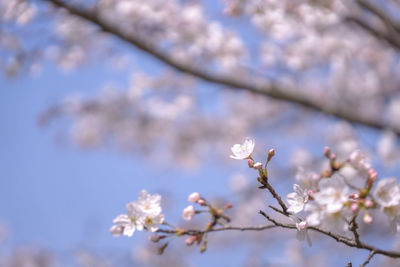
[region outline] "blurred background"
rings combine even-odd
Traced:
[[[202,228],[207,222],[206,216],[185,223],[181,211],[188,205],[187,195],[198,192],[221,206],[230,201],[234,206],[229,212],[233,225],[246,226],[266,224],[265,219],[257,213],[274,202],[266,192],[258,189],[255,173],[249,169],[246,162],[229,159],[231,146],[249,137],[256,141],[255,160],[264,161],[270,148],[275,148],[276,154],[269,168],[271,182],[283,197],[292,191],[292,184],[304,173],[311,171],[319,173],[327,163],[322,150],[328,144],[341,160],[357,149],[364,151],[381,177],[397,176],[399,149],[397,136],[400,132],[399,51],[398,2],[377,0],[372,8],[360,0],[350,4],[339,1],[251,1],[105,0],[88,1],[0,0],[0,62],[3,72],[0,81],[0,266],[296,266],[345,266],[350,260],[357,264],[368,256],[368,252],[348,248],[316,233],[311,233],[313,248],[297,241],[293,231],[270,230],[257,233],[223,232],[210,235],[207,252],[200,255],[198,246],[186,247],[183,238],[175,238],[162,256],[156,255],[157,245],[149,242],[147,232],[136,232],[132,238],[114,238],[109,232],[113,218],[125,212],[126,203],[135,200],[142,189],[162,195],[162,208],[168,223],[185,228]],[[360,228],[365,240],[387,249],[399,249],[399,237],[389,232],[386,219],[377,217],[373,224]],[[398,262],[376,255],[370,266],[400,266]]]

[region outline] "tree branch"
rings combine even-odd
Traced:
[[[356,242],[356,241],[340,235],[335,234],[331,232],[323,230],[317,227],[309,226],[307,229],[315,231],[330,237],[337,241],[337,242],[342,243],[348,246],[371,251],[371,254],[373,250],[375,255],[376,254],[380,254],[393,258],[400,258],[400,252],[396,251],[390,251],[379,249],[368,244],[361,242],[362,241]],[[297,229],[295,225],[290,224],[286,224],[279,222],[267,215],[264,211],[260,210],[259,213],[265,217],[268,221],[272,222],[275,226],[283,228],[292,229]]]
[[[377,253],[373,250],[374,251],[371,251],[368,257],[360,266],[361,267],[363,267],[367,265],[375,254]]]
[[[352,232],[354,236],[355,242],[356,244],[360,245],[361,243],[360,239],[359,238],[359,233],[357,232],[358,226],[357,222],[356,221],[356,216],[354,216],[350,223],[350,228],[349,228]]]
[[[240,227],[230,226],[219,228],[215,228],[203,230],[187,230],[181,231],[174,229],[175,230],[159,229],[156,231],[159,233],[173,234],[186,235],[194,236],[197,235],[211,232],[230,231],[261,231],[269,229],[275,228],[278,226],[272,225],[264,225],[266,226],[252,227]]]
[[[344,120],[378,129],[388,129],[400,135],[400,128],[387,124],[377,117],[373,118],[357,114],[353,111],[328,105],[319,99],[314,99],[308,95],[280,86],[272,85],[266,81],[262,84],[253,82],[248,79],[246,81],[237,79],[236,77],[225,76],[208,72],[204,70],[182,62],[172,58],[165,53],[144,40],[132,34],[122,30],[121,28],[99,17],[96,12],[83,7],[79,7],[61,0],[41,0],[46,2],[51,3],[56,7],[66,9],[69,13],[94,24],[103,31],[111,34],[145,52],[151,55],[162,62],[179,71],[209,82],[225,86],[234,90],[246,90],[253,93],[296,104],[314,111],[320,112],[327,115],[331,115]]]
[[[357,17],[348,17],[344,19],[349,22],[353,23],[364,29],[364,30],[368,32],[376,38],[389,44],[396,50],[400,50],[400,41],[392,36],[382,32],[372,26],[368,23],[361,19]]]

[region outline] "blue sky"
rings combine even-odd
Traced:
[[[61,74],[53,65],[45,64],[42,76],[37,78],[21,77],[13,80],[0,77],[0,221],[8,225],[10,232],[5,244],[10,248],[23,244],[32,244],[41,246],[62,254],[74,250],[79,247],[86,247],[98,251],[115,249],[129,252],[131,248],[146,240],[146,234],[140,234],[132,238],[113,238],[108,231],[114,217],[125,211],[125,203],[136,199],[140,190],[145,189],[152,193],[165,193],[173,196],[173,209],[164,210],[168,221],[180,223],[180,211],[187,205],[186,196],[193,191],[206,192],[211,196],[220,195],[229,197],[230,192],[226,185],[228,178],[236,171],[218,167],[218,162],[207,162],[207,168],[198,169],[190,172],[172,168],[151,168],[137,155],[124,155],[109,147],[92,150],[83,150],[72,145],[58,142],[51,128],[41,128],[37,122],[38,116],[47,108],[72,93],[80,92],[89,96],[95,94],[106,80],[117,80],[123,84],[126,80],[126,73],[116,73],[111,71],[102,64],[90,64],[69,75]],[[299,139],[282,141],[282,136],[274,135],[265,146],[278,148],[280,155],[287,155],[293,143],[300,144],[305,141]],[[151,73],[157,72],[164,66],[133,49],[132,54],[142,67]],[[225,259],[226,266],[238,266],[244,259],[239,247],[229,254],[236,255]],[[219,257],[219,251],[210,250],[206,256],[196,256],[198,265]],[[376,140],[376,132],[363,129],[362,133],[366,140]],[[324,144],[314,144],[313,149],[320,151]],[[254,39],[246,38],[250,43],[258,41],[251,33],[247,32]],[[214,88],[206,86],[207,90],[213,92]],[[235,21],[227,21],[227,24],[234,25]],[[322,116],[317,116],[318,124]],[[291,191],[289,187],[282,192]],[[122,44],[121,49],[127,49]]]

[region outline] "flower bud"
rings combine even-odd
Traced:
[[[161,238],[158,234],[154,233],[152,234],[148,237],[150,241],[157,243]]]
[[[263,165],[261,162],[258,162],[254,164],[253,167],[253,168],[258,170],[262,169]]]
[[[187,238],[186,238],[185,242],[187,246],[189,246],[193,245],[193,243],[197,240],[197,236],[191,236]]]
[[[111,234],[115,237],[119,237],[123,232],[124,231],[124,227],[119,225],[113,225],[110,229]]]
[[[352,203],[350,208],[353,213],[357,213],[359,208],[358,204],[356,203]]]
[[[189,206],[187,206],[183,211],[183,219],[188,221],[193,219],[193,218],[195,214],[195,208],[191,205]]]
[[[206,201],[202,198],[198,200],[197,203],[198,204],[202,206],[207,206]]]
[[[369,224],[371,224],[373,220],[372,216],[367,212],[365,212],[363,216],[363,219],[364,223]]]
[[[371,167],[368,171],[368,175],[367,182],[368,186],[372,187],[372,185],[378,178],[378,174],[376,170],[372,168]]]
[[[331,151],[330,147],[326,146],[325,145],[323,153],[325,157],[330,158]]]
[[[306,229],[308,225],[307,222],[308,221],[301,221],[300,223],[296,223],[296,226],[299,231],[302,230]]]
[[[229,209],[233,207],[232,203],[228,203],[225,205],[225,209]]]
[[[371,208],[375,205],[374,204],[372,200],[368,198],[368,199],[365,200],[365,207],[367,208]]]
[[[268,152],[267,162],[268,161],[270,161],[275,154],[275,150],[274,149],[270,149]]]
[[[198,202],[201,198],[201,195],[197,192],[193,192],[195,193],[191,193],[188,198],[188,201],[194,203]]]
[[[349,198],[355,200],[359,199],[359,194],[358,193],[354,193],[350,195]]]
[[[254,166],[254,161],[252,159],[248,159],[248,164],[249,168],[253,168]]]
[[[335,161],[337,157],[336,153],[331,153],[330,158],[332,161]]]

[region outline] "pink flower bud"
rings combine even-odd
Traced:
[[[249,168],[253,168],[254,166],[254,161],[252,159],[248,159],[248,164]]]
[[[183,219],[188,221],[193,219],[193,218],[195,214],[195,208],[191,205],[189,206],[187,206],[183,211]]]
[[[263,165],[261,162],[258,162],[254,164],[253,167],[253,168],[258,170],[262,169]]]
[[[185,241],[186,245],[190,246],[194,244],[193,243],[197,240],[197,236],[191,236],[187,238],[186,239]]]
[[[300,223],[296,223],[296,226],[299,231],[302,230],[306,229],[308,225],[307,222],[308,221],[301,221]]]
[[[359,199],[359,194],[358,193],[354,193],[350,195],[349,198],[355,200]]]
[[[376,170],[372,168],[371,167],[368,171],[368,175],[367,182],[371,187],[372,185],[378,178],[378,174]]]
[[[233,204],[232,206],[232,203],[228,203],[225,205],[225,209],[229,209],[232,208]]]
[[[197,203],[198,204],[202,206],[206,206],[206,201],[205,200],[201,198],[201,199],[198,200]]]
[[[358,211],[359,207],[357,203],[352,203],[351,206],[351,210],[354,214],[355,213]]]
[[[330,147],[326,146],[325,145],[323,153],[325,157],[330,158],[331,151]]]
[[[267,162],[268,161],[272,160],[271,159],[275,154],[275,150],[274,149],[270,149],[268,152]]]
[[[330,159],[334,161],[334,159],[335,161],[337,157],[336,153],[333,153],[330,155]]]
[[[194,203],[198,202],[201,198],[201,195],[197,192],[193,192],[195,193],[191,193],[188,198],[188,201]]]
[[[363,219],[364,223],[369,224],[371,224],[373,220],[372,216],[368,213],[366,211],[363,216]]]
[[[370,199],[366,199],[365,202],[365,207],[368,208],[372,208],[374,204],[372,200]]]

